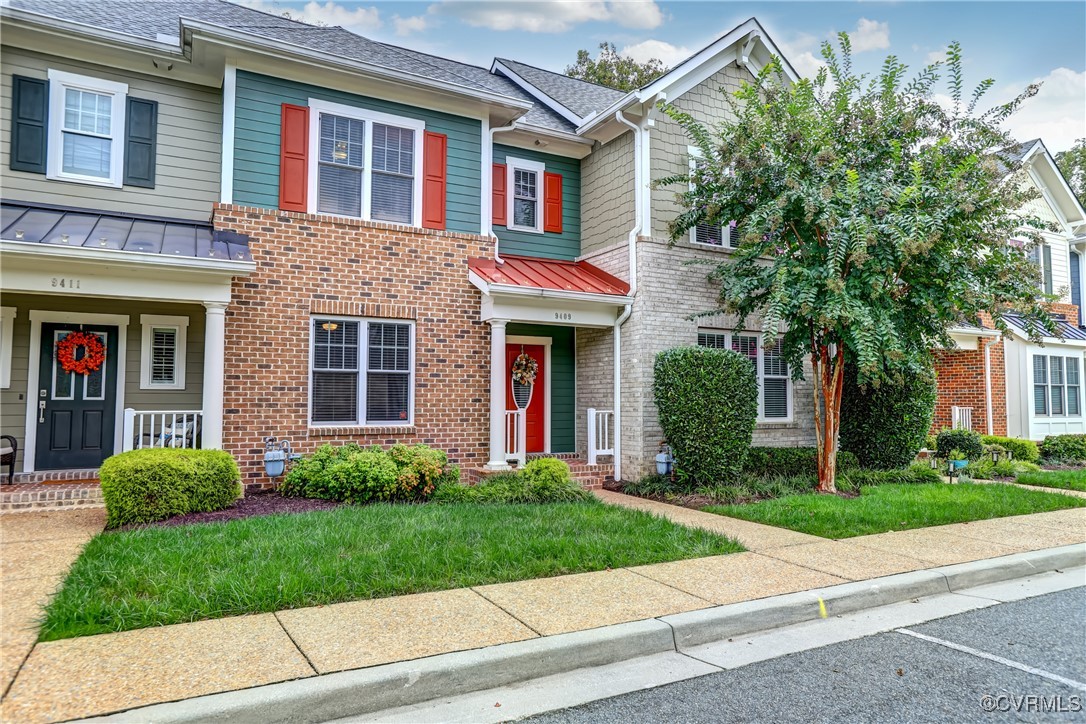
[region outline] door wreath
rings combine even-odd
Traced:
[[[530,403],[539,366],[536,360],[522,351],[515,360],[512,369],[512,378],[513,384],[512,391],[514,402],[519,410],[526,409]]]
[[[56,343],[56,358],[65,372],[87,375],[99,370],[105,361],[105,347],[98,335],[93,333],[80,331],[72,331]],[[76,352],[81,346],[84,351],[83,356],[77,360]]]

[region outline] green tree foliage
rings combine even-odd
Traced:
[[[641,87],[667,72],[668,68],[661,60],[653,58],[644,63],[619,55],[613,43],[604,42],[599,45],[599,54],[596,60],[592,58],[589,51],[584,49],[578,50],[576,63],[565,68],[564,75],[622,91],[630,91]]]
[[[784,355],[798,377],[807,359],[813,368],[814,413],[819,453],[819,490],[833,492],[845,363],[855,364],[861,381],[877,378],[921,357],[935,344],[950,344],[947,329],[966,320],[978,323],[980,314],[1011,306],[1034,319],[1048,335],[1056,332],[1043,307],[1038,273],[1021,248],[1036,245],[1042,222],[1020,211],[1035,194],[1019,179],[1006,179],[1012,160],[1000,150],[1016,146],[1000,125],[1038,88],[1031,86],[1010,102],[978,114],[977,105],[994,82],[987,79],[971,93],[963,90],[961,48],[951,45],[946,63],[931,64],[907,81],[908,68],[891,55],[873,79],[853,73],[848,35],[839,35],[840,51],[826,42],[821,51],[827,65],[814,80],[788,81],[777,58],[727,100],[733,112],[713,131],[673,106],[665,111],[683,127],[703,158],[692,173],[659,180],[658,185],[680,185],[679,199],[685,210],[669,224],[674,241],[700,223],[725,224],[734,219],[742,231],[738,250],[709,274],[720,287],[718,307],[703,314],[735,314],[741,327],[752,314],[761,317],[763,334],[770,339],[782,334]],[[945,77],[950,108],[936,102],[935,88]],[[1031,237],[1021,245],[1006,241]]]
[[[751,443],[757,414],[757,385],[754,368],[748,359],[732,351],[693,346],[669,349],[659,353],[655,359],[653,389],[661,427],[676,459],[677,472],[683,487],[691,490],[698,485],[717,485],[726,483],[740,473]]]
[[[855,365],[846,365],[841,414],[840,448],[855,454],[862,467],[880,470],[904,469],[912,462],[925,443],[932,421],[936,400],[935,372],[927,365],[874,380],[865,385],[860,383]]]
[[[1078,138],[1071,149],[1057,153],[1054,158],[1060,170],[1080,202],[1086,207],[1086,138]]]

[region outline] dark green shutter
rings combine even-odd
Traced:
[[[49,94],[48,81],[20,76],[12,76],[12,116],[10,158],[10,168],[14,170],[46,174],[48,98]]]
[[[1043,263],[1044,285],[1045,293],[1050,294],[1054,293],[1054,287],[1052,277],[1052,260],[1051,247],[1047,244],[1043,244]]]
[[[124,157],[124,185],[153,188],[155,184],[156,150],[157,142],[157,118],[158,102],[129,97],[126,102],[126,123]]]

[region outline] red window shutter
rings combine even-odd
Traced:
[[[442,230],[446,228],[446,179],[447,157],[447,135],[427,131],[424,135],[423,184],[422,203],[422,224],[424,228]]]
[[[279,207],[284,210],[303,212],[308,211],[307,199],[308,173],[309,111],[307,107],[285,104],[281,106],[281,140],[279,200]]]
[[[544,173],[544,232],[562,233],[562,175],[553,173]]]
[[[504,226],[507,225],[507,209],[506,194],[507,172],[505,164],[494,163],[492,171],[492,224]]]

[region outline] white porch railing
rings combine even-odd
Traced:
[[[598,410],[594,408],[587,408],[587,439],[588,445],[587,450],[588,464],[593,465],[597,464],[597,456],[604,455],[614,455],[614,433],[613,428],[614,412],[610,410]]]
[[[972,408],[966,407],[952,406],[952,428],[957,429],[972,430]]]
[[[506,410],[505,415],[506,447],[506,460],[514,458],[521,464],[526,462],[526,416],[524,410]]]
[[[123,451],[152,447],[193,448],[201,447],[201,435],[204,413],[200,410],[176,411],[138,411],[127,407],[124,411],[123,444]]]

